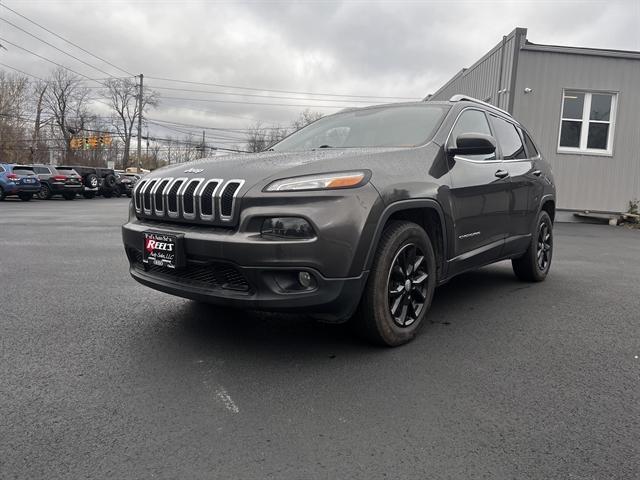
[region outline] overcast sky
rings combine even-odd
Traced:
[[[320,93],[420,98],[434,91],[459,70],[470,65],[516,26],[528,28],[529,42],[640,51],[640,0],[600,1],[358,1],[209,1],[9,0],[1,3],[133,74],[143,72],[149,86],[180,88],[301,98],[296,100],[161,90],[162,104],[150,117],[211,126],[245,126],[258,119],[267,124],[288,122],[307,106],[328,114],[337,108],[320,108],[364,104],[343,102],[344,98],[331,97],[323,103],[308,96],[172,83],[148,78],[157,77],[256,88]],[[56,51],[12,26],[0,21],[0,37],[97,79],[106,76]],[[125,74],[59,40],[1,7],[0,16],[117,77]],[[54,66],[7,44],[8,51],[0,50],[0,61],[38,76],[45,76]],[[167,99],[169,97],[306,105],[291,107]],[[384,99],[368,99],[373,103],[381,103]]]

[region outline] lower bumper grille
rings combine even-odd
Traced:
[[[245,293],[251,293],[251,287],[242,273],[234,266],[226,263],[194,260],[188,259],[186,267],[179,269],[173,269],[143,263],[141,251],[129,247],[127,251],[130,261],[135,269],[158,278],[203,288],[230,290]]]

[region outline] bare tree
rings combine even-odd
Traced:
[[[114,125],[120,138],[122,139],[124,145],[123,164],[123,168],[129,167],[130,149],[134,126],[137,124],[138,116],[140,115],[138,97],[138,86],[134,79],[131,78],[107,79],[105,92],[111,106],[115,112]],[[157,106],[158,102],[159,94],[151,89],[143,89],[142,110],[143,114],[149,107]]]
[[[27,134],[26,123],[26,104],[28,96],[28,80],[26,76],[17,74],[10,74],[0,71],[0,158],[4,161],[24,161],[28,151],[28,144],[24,141]]]
[[[89,91],[82,83],[80,78],[63,68],[59,68],[53,71],[48,81],[48,87],[44,94],[44,102],[45,108],[51,115],[62,137],[66,153],[67,161],[73,161],[74,153],[71,149],[71,141],[74,135],[82,131],[91,117],[88,111]]]
[[[250,152],[260,152],[266,150],[272,145],[276,143],[295,131],[323,117],[323,114],[307,109],[299,114],[297,118],[291,122],[290,127],[283,127],[279,125],[268,127],[264,127],[258,122],[249,127],[245,136],[246,140],[246,150]]]
[[[34,126],[32,134],[32,140],[30,154],[30,159],[32,163],[34,163],[41,160],[38,154],[40,144],[40,132],[42,124],[41,118],[44,106],[43,104],[44,96],[48,86],[46,82],[42,81],[37,81],[32,88],[32,92],[33,96],[36,100],[35,109],[36,117],[35,115]]]

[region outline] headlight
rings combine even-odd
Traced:
[[[303,176],[277,180],[268,185],[263,191],[268,192],[299,191],[337,189],[358,187],[364,184],[368,181],[369,176],[368,172],[362,171],[354,171],[352,172],[343,172]]]

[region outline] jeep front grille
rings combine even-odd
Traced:
[[[185,220],[220,226],[234,226],[237,220],[237,210],[238,196],[245,182],[241,179],[233,179],[229,180],[179,177],[181,178],[164,178],[144,179],[135,184],[133,197],[135,209],[138,217],[179,221]]]

